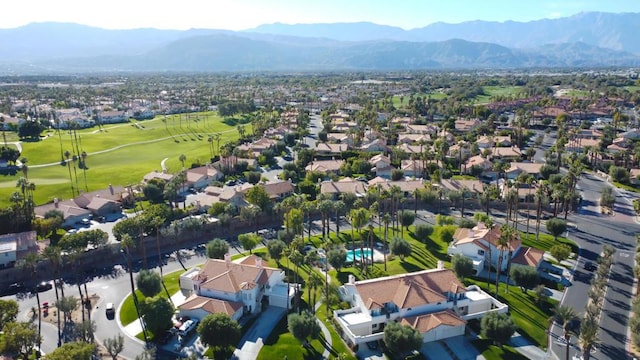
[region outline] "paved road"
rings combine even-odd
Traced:
[[[584,262],[589,261],[596,261],[604,244],[609,244],[617,250],[612,268],[601,319],[599,337],[601,344],[591,358],[598,359],[629,359],[627,351],[627,328],[633,284],[633,275],[635,240],[635,234],[640,233],[640,226],[635,221],[635,216],[630,200],[637,195],[613,189],[618,198],[614,208],[615,216],[601,215],[598,201],[603,188],[612,186],[599,176],[592,174],[583,174],[578,185],[584,200],[578,213],[570,215],[568,220],[576,224],[576,228],[570,228],[568,236],[581,247],[580,257],[573,278],[573,285],[567,289],[562,304],[572,307],[579,313],[584,313],[592,273],[584,270]],[[553,340],[551,350],[556,358],[564,359],[565,346]],[[552,326],[552,338],[560,336],[562,332],[560,326]],[[570,350],[571,356],[579,353],[579,348],[574,347]],[[574,338],[571,343],[575,345],[578,341]]]

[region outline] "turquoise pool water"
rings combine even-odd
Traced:
[[[362,249],[362,251],[359,247],[358,249],[349,250],[347,251],[346,262],[350,262],[357,261],[361,260],[364,253],[364,257],[370,259],[371,257],[372,252],[371,248],[366,248]]]

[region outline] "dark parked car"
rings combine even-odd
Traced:
[[[40,282],[37,286],[36,284],[36,290],[39,292],[41,292],[49,290],[53,287],[51,283],[47,281],[42,281],[44,282]]]
[[[14,284],[10,284],[7,288],[4,289],[3,294],[6,295],[13,295],[24,290],[24,284],[22,283],[12,283]]]
[[[584,265],[584,269],[588,271],[592,272],[597,270],[597,266],[591,261],[586,261]]]

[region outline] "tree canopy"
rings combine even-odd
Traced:
[[[411,246],[409,242],[403,238],[399,237],[394,237],[391,241],[390,245],[390,249],[393,254],[399,256],[404,262],[405,257],[410,256],[412,252]]]
[[[313,339],[317,338],[321,330],[319,325],[314,315],[306,311],[300,314],[295,313],[288,315],[288,329],[290,333],[304,345],[308,344],[308,337]]]
[[[52,352],[47,354],[46,357],[47,360],[66,360],[70,359],[79,360],[91,360],[93,355],[95,351],[95,345],[93,344],[82,342],[70,342],[64,344],[60,347],[56,349]]]
[[[423,342],[423,338],[419,331],[409,326],[402,325],[397,322],[389,322],[385,327],[383,340],[388,349],[393,353],[400,354],[408,353],[420,349]]]
[[[229,253],[229,244],[224,239],[216,238],[209,242],[206,247],[207,256],[212,259],[223,259],[225,254]]]
[[[461,254],[455,254],[452,258],[452,267],[457,276],[461,280],[465,280],[463,279],[470,276],[474,274],[473,263],[471,259]]]
[[[162,289],[162,280],[159,274],[147,269],[142,269],[136,277],[136,284],[138,288],[143,294],[146,297],[152,297],[158,294]]]
[[[497,344],[501,345],[508,341],[516,330],[516,326],[510,317],[506,314],[492,312],[483,317],[481,321],[481,330],[482,336],[492,340]]]
[[[533,267],[527,266],[515,266],[511,269],[510,274],[517,285],[520,286],[522,291],[524,292],[528,289],[533,289],[539,282],[538,270]]]
[[[140,309],[147,328],[154,334],[158,334],[172,326],[171,319],[174,313],[174,309],[171,303],[165,298],[158,296],[145,298]]]
[[[198,326],[197,331],[203,344],[216,348],[219,351],[236,345],[240,341],[241,335],[241,330],[239,325],[235,320],[231,319],[228,315],[220,313],[215,313],[205,316]]]

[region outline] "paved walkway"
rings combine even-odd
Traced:
[[[529,359],[534,360],[543,359],[547,359],[547,353],[541,349],[534,345],[527,339],[523,336],[516,332],[510,339],[510,344],[520,353]]]
[[[251,328],[244,336],[241,340],[239,348],[234,351],[234,359],[243,360],[255,360],[263,346],[263,338],[267,338],[281,319],[286,313],[286,309],[272,306],[270,306],[260,314],[259,319],[255,321]]]
[[[161,168],[163,172],[169,171],[168,170],[166,166],[166,161],[170,158],[166,157],[168,158],[164,158],[161,162]]]

